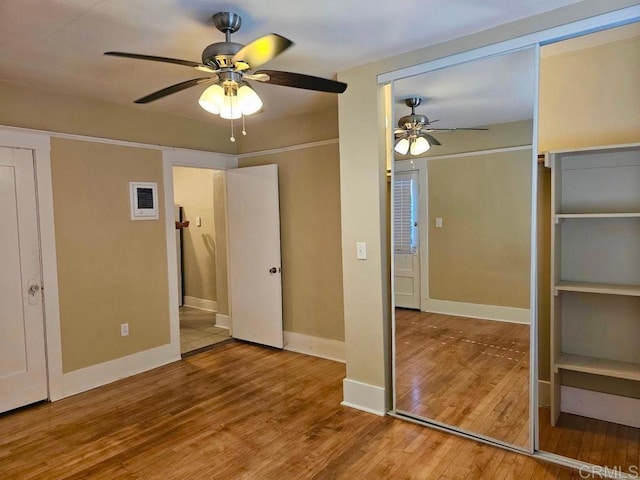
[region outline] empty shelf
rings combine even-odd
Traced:
[[[555,287],[556,295],[558,291],[564,291],[590,293],[633,296],[640,296],[640,286],[636,285],[623,285],[583,282],[565,281],[560,281]]]
[[[578,219],[601,218],[629,218],[640,217],[640,212],[629,212],[625,213],[618,212],[614,213],[561,213],[555,214],[556,223],[560,219]]]
[[[560,369],[569,370],[631,380],[640,381],[640,364],[603,359],[578,355],[562,353],[558,362],[556,362],[554,368],[556,372]]]

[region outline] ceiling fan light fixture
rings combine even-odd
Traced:
[[[396,152],[402,155],[406,155],[408,152],[410,147],[410,143],[408,139],[404,138],[398,141],[395,146],[394,149]]]
[[[222,86],[217,84],[209,87],[203,92],[199,100],[200,107],[211,113],[217,114],[226,119],[237,119],[244,115],[250,115],[260,110],[263,104],[257,93],[247,85],[243,84],[239,88],[234,85],[228,85]]]
[[[415,156],[420,155],[428,151],[431,146],[427,139],[423,137],[418,137],[411,143],[410,150],[411,155]]]

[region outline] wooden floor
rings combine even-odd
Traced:
[[[344,365],[304,355],[236,342],[222,345],[184,360],[51,404],[43,404],[0,415],[0,479],[93,479],[106,480],[129,479],[279,479],[472,479],[579,479],[578,472],[389,417],[380,417],[341,406]]]
[[[518,324],[421,312],[414,310],[396,309],[396,387],[397,409],[419,417],[434,420],[525,448],[529,444],[529,326]]]
[[[607,466],[611,469],[637,474],[640,463],[640,429],[580,416],[565,413],[561,414],[556,427],[550,425],[550,410],[542,407],[539,411],[540,421],[540,450],[554,453],[597,465]]]

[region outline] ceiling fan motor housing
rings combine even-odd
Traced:
[[[398,122],[398,126],[407,130],[417,128],[419,129],[426,125],[429,125],[429,119],[424,115],[412,114],[401,117]]]
[[[233,68],[232,58],[237,53],[245,46],[235,42],[218,42],[210,45],[205,48],[202,54],[202,60],[203,64],[212,66],[216,68]]]

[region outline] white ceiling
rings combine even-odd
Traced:
[[[188,68],[152,62],[106,57],[101,54],[110,50],[123,51],[200,61],[201,51],[209,44],[225,39],[210,22],[211,14],[220,11],[234,11],[242,16],[243,26],[231,39],[245,44],[266,33],[278,33],[294,41],[296,45],[263,67],[332,78],[338,71],[478,31],[573,3],[579,0],[406,0],[401,3],[384,0],[327,0],[320,2],[285,0],[238,0],[234,2],[207,0],[1,0],[0,5],[0,79],[75,95],[130,105],[133,100],[159,89],[201,75]],[[254,83],[266,107],[260,119],[274,118],[299,113],[335,104],[335,95]],[[216,119],[200,109],[196,101],[204,87],[195,87],[150,104],[136,107],[211,121]]]
[[[433,128],[475,127],[529,119],[533,118],[535,95],[535,57],[533,48],[477,60],[426,73],[394,82],[393,89],[395,102],[394,109],[395,120],[410,113],[410,108],[406,106],[403,100],[409,97],[420,97],[423,101],[416,109],[416,113],[426,115],[431,121],[439,119]]]
[[[396,120],[402,116],[410,113],[410,109],[405,105],[403,100],[409,97],[420,97],[423,103],[416,109],[416,113],[426,115],[430,120],[441,119],[433,126],[444,128],[481,126],[532,119],[535,99],[535,59],[533,48],[516,52],[466,63],[400,80],[394,83],[394,116]],[[568,39],[541,47],[541,58],[546,58],[625,39],[640,37],[640,22]]]

